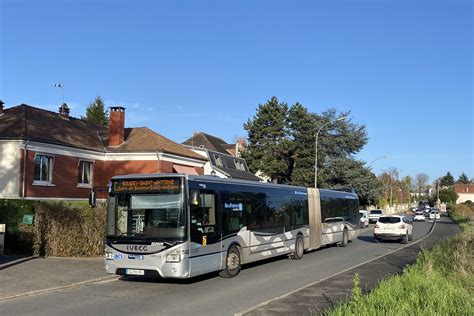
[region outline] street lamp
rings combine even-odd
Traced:
[[[318,166],[317,168],[318,154],[317,156],[318,150],[318,137],[321,130],[326,126],[333,123],[334,122],[329,121],[321,126],[318,130],[315,137],[315,167],[314,182],[315,190],[317,187],[317,174]],[[346,117],[347,116],[342,116],[338,118],[334,123],[339,121],[343,121]]]
[[[373,160],[369,163],[369,168],[375,161],[389,157],[386,155],[379,157]]]

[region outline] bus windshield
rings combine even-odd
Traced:
[[[164,189],[154,189],[147,192],[140,190],[140,192],[134,192],[129,190],[124,192],[116,193],[116,201],[117,205],[115,215],[115,235],[123,237],[141,237],[152,240],[181,241],[185,240],[186,236],[186,220],[183,194],[180,186],[172,189],[168,188]]]

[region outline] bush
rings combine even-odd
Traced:
[[[35,229],[35,241],[34,246],[35,254],[39,255],[69,257],[102,256],[104,249],[104,241],[106,233],[106,211],[105,207],[90,208],[86,203],[44,202],[39,202],[36,206]]]

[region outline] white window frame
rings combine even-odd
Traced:
[[[243,161],[239,159],[234,159],[235,167],[236,165],[236,170],[242,171],[246,171],[246,169]]]
[[[55,186],[52,182],[55,156],[50,154],[44,153],[35,153],[35,156],[33,161],[34,163],[33,181],[33,185],[44,186]],[[41,180],[36,180],[35,177],[36,160],[38,156],[41,156],[48,157],[48,162],[49,172],[48,176],[49,180],[45,180],[39,179]],[[42,172],[42,163],[40,163],[40,170],[39,174],[41,178]]]
[[[90,183],[84,183],[78,182],[77,185],[78,188],[92,188],[93,186],[93,181],[94,169],[95,161],[91,160],[83,159],[79,159],[78,164],[78,170],[80,167],[82,162],[90,163],[90,169],[91,167],[90,174]],[[82,168],[82,181],[84,181],[84,168]]]
[[[216,162],[216,166],[220,167],[224,167],[222,157],[219,155],[214,154],[215,162]]]

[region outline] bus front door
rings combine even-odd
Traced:
[[[218,270],[221,268],[221,232],[217,209],[217,198],[215,193],[211,191],[195,190],[190,193],[198,196],[193,205],[190,206],[190,226],[191,230],[190,259],[190,276],[194,276]]]

